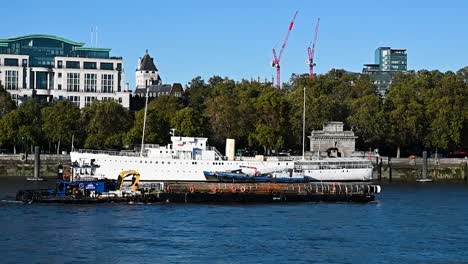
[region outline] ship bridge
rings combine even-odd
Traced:
[[[146,149],[148,157],[163,158],[183,159],[204,160],[223,160],[223,155],[215,148],[207,145],[208,138],[192,137],[186,137],[174,136],[170,138],[172,143],[166,146],[164,146],[153,148],[148,148]]]

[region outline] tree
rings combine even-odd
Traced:
[[[240,123],[240,118],[242,114],[239,110],[239,104],[235,96],[221,95],[209,99],[206,104],[206,113],[208,117],[211,127],[215,141],[222,142],[225,138],[229,138],[238,139],[244,136],[244,132]]]
[[[468,95],[465,90],[467,90],[462,78],[456,75],[452,72],[446,72],[440,80],[440,84],[428,91],[425,97],[426,101],[426,107],[425,118],[429,121],[428,132],[425,138],[425,142],[427,147],[446,149],[451,145],[456,145],[460,144],[462,139],[461,134],[465,117],[463,112],[466,111],[466,99]]]
[[[208,99],[210,95],[211,91],[211,90],[210,86],[206,84],[204,80],[199,76],[189,81],[189,86],[186,90],[185,95],[187,98],[187,106],[191,107],[198,111],[202,111],[205,105],[205,103]]]
[[[3,116],[0,121],[0,143],[2,146],[6,145],[13,146],[13,151],[15,155],[17,151],[16,147],[18,144],[20,139],[19,135],[20,121],[20,116],[18,110],[12,110]]]
[[[145,134],[145,143],[166,144],[170,142],[170,128],[171,121],[177,111],[182,108],[180,101],[176,98],[172,96],[160,96],[148,104]],[[134,126],[127,132],[125,142],[132,145],[141,144],[142,133],[143,129],[144,115],[145,108],[136,113]]]
[[[191,108],[186,107],[178,111],[172,119],[171,122],[171,127],[176,129],[176,134],[178,135],[192,137],[201,137],[205,135],[205,127],[206,123],[203,117],[196,112],[196,111]]]
[[[50,141],[58,143],[56,149],[58,155],[60,153],[60,149],[61,143],[69,145],[73,136],[77,134],[77,130],[79,126],[78,121],[80,117],[80,111],[78,107],[74,104],[67,101],[59,101],[53,105],[43,108],[42,111],[43,129],[46,136]]]
[[[162,113],[158,112],[153,109],[148,109],[147,113],[147,117],[145,131],[145,143],[162,144],[166,144],[170,141],[170,137],[169,133],[170,129],[170,123],[164,119]],[[130,129],[126,135],[125,143],[128,145],[137,145],[141,144],[142,135],[144,118],[144,108],[135,114],[135,121],[134,126]]]
[[[19,138],[27,145],[31,144],[31,150],[34,145],[40,145],[43,140],[42,121],[41,114],[41,110],[43,106],[40,102],[33,98],[34,99],[29,99],[25,102],[21,104],[18,110],[20,126],[19,129]]]
[[[269,154],[271,150],[281,150],[289,139],[291,130],[289,129],[290,125],[288,119],[290,107],[284,95],[281,91],[272,88],[262,94],[257,100],[255,105],[257,114],[257,117],[255,129],[255,133],[249,135],[250,145],[259,145],[263,147],[265,154]]]
[[[16,109],[16,105],[14,101],[11,98],[9,94],[3,87],[0,82],[0,118],[4,116],[7,113],[15,109]]]
[[[106,149],[121,149],[123,145],[123,141],[124,137],[133,124],[133,119],[128,110],[124,109],[119,103],[111,101],[101,102],[96,101],[84,108],[83,113],[81,117],[81,121],[86,131],[85,148]]]
[[[424,106],[422,102],[421,90],[421,86],[418,85],[416,74],[401,74],[396,76],[389,90],[384,102],[384,108],[386,112],[387,128],[387,143],[397,148],[397,157],[399,157],[401,147],[412,146],[413,149],[421,144],[426,124],[424,117]]]
[[[357,135],[361,142],[364,142],[363,149],[374,147],[382,141],[385,133],[385,125],[384,114],[381,101],[379,97],[375,95],[367,95],[362,97],[350,100],[351,115],[347,119],[348,123],[354,128]]]
[[[357,142],[361,144],[361,149],[375,148],[376,145],[384,144],[383,140],[385,132],[385,124],[383,107],[383,103],[380,97],[376,94],[375,89],[368,76],[366,75],[362,75],[356,80],[351,87],[351,91],[350,95],[346,100],[350,112],[346,120],[352,129],[353,128],[358,137]]]

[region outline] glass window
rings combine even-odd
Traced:
[[[80,62],[78,61],[67,61],[66,64],[66,68],[68,68],[79,69],[80,67]]]
[[[68,100],[74,104],[79,107],[80,105],[80,97],[78,96],[68,96]]]
[[[114,70],[113,65],[113,63],[101,63],[100,66],[101,69],[104,70]]]
[[[8,70],[5,73],[5,88],[8,90],[17,90],[18,88],[18,71]]]
[[[23,67],[27,67],[28,65],[28,60],[27,59],[23,59],[22,61],[22,65]]]
[[[114,80],[114,76],[111,74],[102,74],[101,77],[101,92],[106,93],[113,93]]]
[[[7,66],[19,66],[18,63],[18,59],[5,58],[4,61],[4,65]]]
[[[97,69],[96,62],[84,62],[84,69]]]
[[[86,106],[97,100],[97,97],[85,97],[85,106]]]
[[[97,92],[97,74],[85,74],[85,81],[84,79],[85,84],[84,88],[86,92]]]
[[[63,67],[63,63],[60,59],[57,64],[58,69],[59,68],[62,68]]]
[[[80,74],[78,73],[67,73],[67,91],[73,91],[77,92],[79,91],[80,83]]]

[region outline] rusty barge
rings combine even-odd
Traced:
[[[161,182],[148,184],[141,188],[135,188],[119,189],[118,185],[110,181],[92,181],[66,182],[60,181],[55,189],[41,190],[22,190],[17,193],[16,200],[26,203],[55,203],[78,204],[101,203],[230,203],[274,203],[297,202],[348,202],[365,203],[372,202],[381,191],[380,185],[357,183],[317,183],[313,182],[307,183],[204,183],[196,182],[172,183]]]

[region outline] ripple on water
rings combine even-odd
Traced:
[[[199,205],[173,204],[131,205],[113,204],[91,205],[50,205],[20,204],[8,201],[0,202],[0,255],[3,263],[79,263],[86,262],[119,263],[179,263],[183,262],[198,263],[290,263],[398,263],[425,262],[442,263],[467,261],[466,240],[468,229],[466,214],[468,207],[468,187],[464,185],[434,185],[416,186],[387,185],[377,203],[365,204],[342,204],[312,203],[249,205]]]

